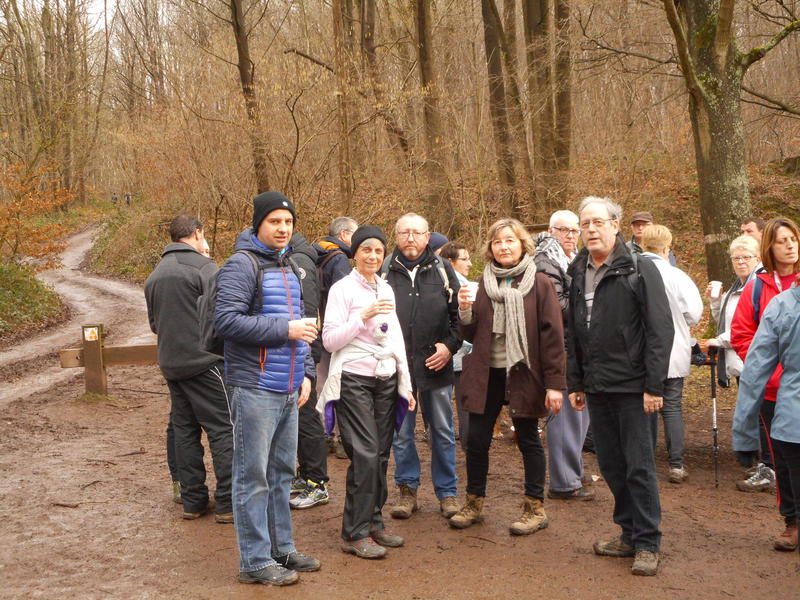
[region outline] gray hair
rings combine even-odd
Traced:
[[[582,200],[579,206],[578,214],[580,214],[588,205],[597,203],[606,206],[610,218],[619,222],[621,222],[623,211],[621,206],[609,198],[589,196]]]
[[[413,212],[408,212],[403,215],[397,219],[395,226],[395,233],[397,230],[397,223],[404,219],[417,218],[421,219],[425,224],[426,231],[430,229],[429,222],[425,218],[418,214]]]
[[[356,220],[350,217],[342,216],[333,219],[329,228],[329,236],[336,237],[344,230],[348,230],[352,233],[358,228],[358,224]]]
[[[556,223],[560,220],[568,220],[573,221],[578,224],[580,218],[573,212],[569,210],[558,210],[551,215],[549,222],[549,227],[554,227]]]
[[[760,257],[760,244],[756,239],[748,235],[742,235],[735,238],[731,243],[729,247],[729,252],[733,252],[737,248],[741,248],[752,253],[755,257]]]

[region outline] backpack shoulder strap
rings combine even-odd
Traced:
[[[392,258],[392,254],[384,259],[379,274],[382,279],[386,280],[387,278],[389,267]]]
[[[256,284],[250,306],[249,314],[253,315],[260,311],[263,301],[263,297],[260,292],[263,286],[263,277],[264,267],[254,253],[248,250],[239,250],[236,252],[247,256],[253,266],[256,277]]]
[[[453,291],[451,287],[445,266],[441,257],[435,254],[435,259],[436,267],[442,281],[443,287],[447,291],[448,295],[448,303],[452,302],[453,295]]]
[[[343,251],[340,249],[335,249],[328,253],[327,253],[317,265],[318,269],[323,269],[332,258],[339,254],[343,254]]]
[[[627,277],[627,279],[632,291],[641,304],[641,300],[639,290],[640,275],[639,270],[639,252],[631,252],[631,256],[633,264],[633,270]]]
[[[763,286],[763,280],[756,275],[754,278],[751,293],[751,299],[753,307],[753,319],[757,325],[760,323],[761,313],[761,298]]]

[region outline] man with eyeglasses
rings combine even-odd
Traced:
[[[426,417],[431,443],[431,471],[434,489],[442,516],[449,518],[460,509],[457,500],[456,451],[451,400],[454,377],[452,355],[460,348],[462,341],[458,328],[458,306],[457,295],[460,285],[451,264],[433,253],[429,246],[429,227],[425,218],[413,213],[407,213],[398,220],[395,227],[396,248],[382,270],[382,275],[393,288],[396,300],[396,312],[402,328],[415,396]],[[399,498],[389,513],[394,518],[407,519],[418,509],[417,490],[420,484],[420,463],[415,442],[416,410],[408,413],[392,444],[395,457],[395,482],[399,489]]]
[[[547,453],[549,476],[548,497],[552,499],[573,500],[593,500],[595,496],[590,477],[584,478],[584,467],[581,453],[589,424],[588,412],[574,410],[566,400],[566,390],[561,412],[547,420]],[[548,275],[553,282],[561,307],[566,331],[571,278],[567,274],[567,270],[576,253],[580,233],[578,216],[570,210],[560,210],[551,214],[548,231],[537,235],[535,263],[537,270]]]
[[[568,384],[570,404],[577,410],[583,410],[588,404],[599,467],[615,499],[614,521],[623,530],[618,538],[593,544],[594,552],[599,555],[617,557],[635,557],[631,572],[636,575],[653,575],[657,573],[661,533],[659,527],[661,514],[652,438],[658,412],[662,408],[664,384],[667,375],[674,330],[663,281],[656,267],[651,261],[631,253],[620,234],[621,206],[606,198],[588,197],[581,202],[579,223],[584,245],[568,269],[571,279],[568,325]]]

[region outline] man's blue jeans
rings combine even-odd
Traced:
[[[230,397],[234,444],[232,483],[232,494],[235,528],[240,554],[240,572],[254,571],[275,563],[274,556],[282,556],[295,551],[289,502],[291,481],[294,476],[298,428],[297,392],[285,394],[250,388],[232,387]]]
[[[657,424],[657,413],[644,413],[642,394],[616,393],[587,393],[586,396],[594,438],[599,468],[615,499],[613,519],[622,529],[621,540],[637,550],[659,551],[661,535],[659,528],[661,513],[658,485],[656,474],[652,433]]]
[[[417,400],[421,405],[428,424],[431,443],[431,472],[435,494],[439,499],[457,496],[457,481],[455,462],[456,451],[453,422],[453,411],[451,403],[452,384],[444,387],[418,392]],[[418,489],[420,482],[420,463],[415,442],[415,433],[417,410],[408,413],[401,428],[395,435],[393,445],[395,460],[395,482],[398,486],[403,485]]]

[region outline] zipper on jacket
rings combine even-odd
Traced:
[[[266,363],[267,359],[268,352],[268,348],[264,347],[259,347],[259,361],[261,373],[263,376],[264,372],[264,367]]]
[[[297,341],[293,340],[292,345],[290,367],[288,392],[290,395],[293,390],[293,379],[295,359]],[[281,266],[280,269],[284,279],[287,299],[290,312],[290,316],[293,320],[294,314],[291,298],[291,293],[288,281],[284,267]]]

